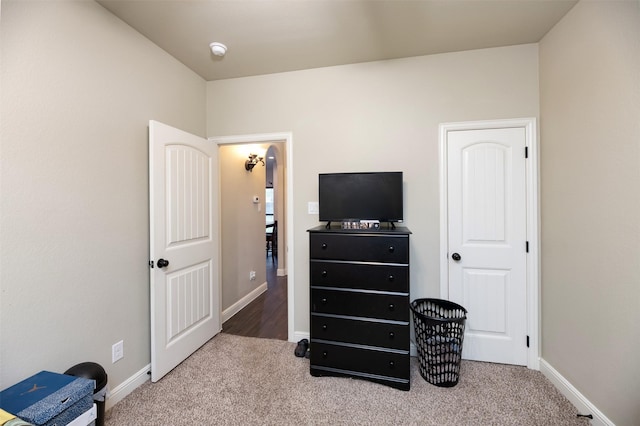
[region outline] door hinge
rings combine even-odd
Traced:
[[[525,158],[528,158],[528,147],[525,146]]]
[[[530,340],[528,334],[526,337],[526,345],[528,349],[530,346]]]
[[[154,268],[154,261],[152,260],[149,261],[149,266],[152,268]]]
[[[526,252],[529,253],[529,243],[530,242],[526,241]]]

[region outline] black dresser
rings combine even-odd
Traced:
[[[409,266],[409,230],[405,228],[370,230],[352,230],[321,226],[309,230],[310,244],[310,325],[310,371],[313,376],[341,376],[361,378],[405,390],[410,389]]]

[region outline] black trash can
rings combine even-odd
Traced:
[[[454,387],[459,380],[462,349],[467,310],[463,307],[450,301],[439,299],[415,299],[410,306],[413,316],[415,336],[419,362],[419,371],[421,375],[427,382],[440,387]]]
[[[97,410],[96,426],[104,426],[105,407],[105,403],[107,391],[107,375],[103,367],[96,363],[90,362],[85,362],[76,365],[68,369],[64,374],[94,380],[96,384],[93,397]]]

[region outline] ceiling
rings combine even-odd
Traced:
[[[363,62],[538,42],[573,6],[578,0],[95,0],[100,4],[208,81]],[[224,43],[228,48],[227,55],[221,58],[210,53],[209,44],[214,41]]]

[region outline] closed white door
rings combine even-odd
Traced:
[[[520,128],[490,129],[449,131],[447,136],[448,200],[448,260],[449,298],[468,310],[462,358],[474,360],[521,365],[527,365],[527,306],[526,257],[527,253],[526,224],[525,128]]]
[[[151,324],[151,380],[156,382],[221,330],[220,313],[220,297],[218,271],[217,199],[217,146],[206,140],[155,121],[149,121],[150,208]]]

